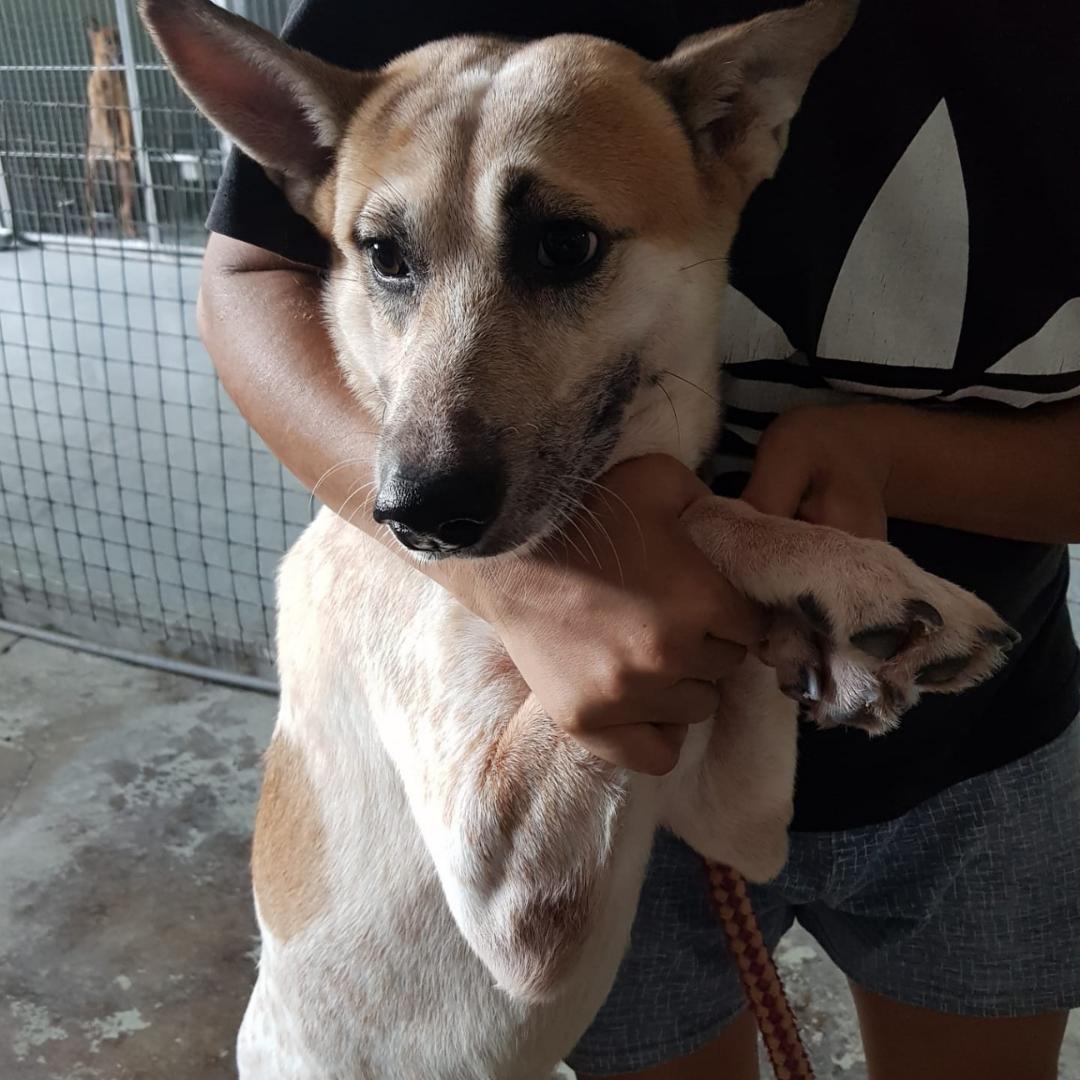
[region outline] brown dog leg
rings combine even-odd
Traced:
[[[134,170],[132,162],[130,158],[116,160],[117,181],[121,194],[120,216],[123,234],[126,238],[135,238],[137,234],[133,221],[134,187]]]

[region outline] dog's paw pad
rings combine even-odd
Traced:
[[[923,600],[911,600],[905,605],[905,622],[892,625],[877,626],[854,633],[849,640],[857,648],[878,660],[887,661],[892,660],[919,639],[945,625],[943,617],[934,606]]]
[[[769,643],[782,691],[800,704],[802,715],[822,726],[856,726],[875,734],[890,730],[924,693],[956,693],[986,679],[1002,666],[1006,653],[1020,637],[977,597],[922,571],[894,551],[892,568],[881,557],[863,583],[853,574],[798,596],[794,607],[777,611]]]
[[[909,627],[899,626],[891,627],[876,627],[853,634],[849,639],[854,646],[870,656],[880,660],[892,660],[909,645],[913,634]]]
[[[938,609],[926,601],[919,599],[909,600],[907,606],[907,613],[912,620],[927,630],[938,629],[944,625],[944,619]]]
[[[966,672],[974,659],[973,654],[969,653],[965,655],[950,657],[924,666],[917,671],[915,678],[916,685],[923,687],[941,687],[951,683]]]

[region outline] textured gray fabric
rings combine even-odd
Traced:
[[[1048,746],[1005,767],[955,785],[892,822],[848,831],[793,834],[789,861],[774,883],[752,889],[755,912],[771,949],[797,918],[851,979],[887,998],[943,1012],[986,1017],[1030,1014],[1080,1007],[1080,720]],[[594,1076],[615,1075],[683,1057],[715,1038],[743,1007],[742,994],[721,927],[715,922],[700,858],[669,834],[658,835],[627,955],[609,999],[569,1062],[576,1070]]]

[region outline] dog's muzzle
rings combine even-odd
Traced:
[[[440,554],[458,553],[477,546],[497,517],[504,498],[505,487],[500,470],[488,466],[425,473],[401,468],[393,470],[381,485],[373,509],[374,521],[387,526],[402,545],[411,550]]]

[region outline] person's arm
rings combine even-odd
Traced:
[[[309,491],[337,512],[342,509],[357,485],[371,480],[377,426],[346,386],[333,357],[332,347],[320,313],[321,276],[319,271],[242,242],[211,234],[205,253],[197,310],[197,325],[225,388],[244,416],[273,452]],[[377,535],[374,521],[355,521],[372,536]]]
[[[319,272],[242,242],[212,234],[206,253],[198,307],[198,327],[228,393],[274,454],[322,502],[395,551],[410,566],[437,581],[495,627],[517,667],[552,719],[601,758],[645,772],[662,773],[675,766],[687,723],[704,720],[713,713],[719,696],[712,683],[741,663],[747,647],[764,637],[763,615],[735,592],[691,542],[679,519],[684,509],[710,491],[675,459],[654,457],[624,464],[611,471],[564,538],[553,538],[538,551],[511,559],[418,562],[374,523],[370,511],[378,421],[345,386],[321,315]]]
[[[759,447],[754,471],[744,497],[762,511],[836,526],[868,535],[884,535],[886,516],[1017,540],[1051,543],[1080,542],[1080,400],[990,413],[934,410],[902,405],[874,404],[800,408],[783,415],[768,428]]]

